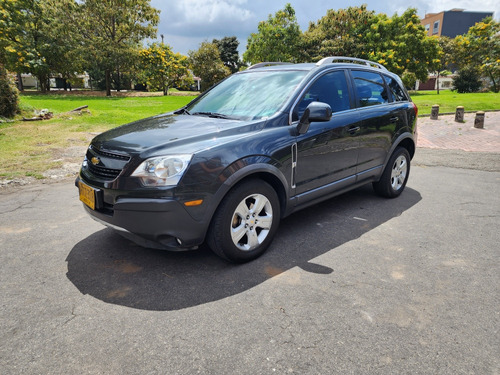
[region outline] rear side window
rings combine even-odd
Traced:
[[[343,69],[325,74],[315,81],[304,95],[294,111],[294,120],[298,120],[310,103],[315,101],[329,104],[333,112],[337,112],[350,109],[350,102],[346,77]]]
[[[400,85],[397,80],[389,76],[385,75],[384,76],[385,78],[390,91],[391,91],[394,101],[404,101],[408,100],[408,98],[405,92]]]
[[[389,96],[386,87],[381,75],[373,72],[352,70],[352,74],[355,84],[355,88],[360,106],[364,107],[383,104],[389,102]]]

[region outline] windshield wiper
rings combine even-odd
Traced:
[[[230,119],[231,119],[231,117],[226,115],[214,112],[195,112],[191,114],[193,115],[197,115],[206,116],[213,118]]]
[[[174,112],[174,114],[182,114],[191,115],[191,113],[184,107]]]

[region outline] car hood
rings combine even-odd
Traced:
[[[133,155],[146,153],[153,154],[159,150],[169,149],[182,148],[182,152],[191,153],[208,146],[221,138],[239,135],[253,131],[257,131],[261,129],[264,123],[260,121],[250,121],[230,120],[203,116],[164,114],[130,123],[105,132],[94,138],[91,144],[101,150],[116,151]]]

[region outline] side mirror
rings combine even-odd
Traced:
[[[329,121],[332,116],[332,110],[329,104],[321,102],[313,102],[308,105],[301,118],[297,126],[297,130],[299,134],[304,134],[308,131],[311,121],[322,122]]]

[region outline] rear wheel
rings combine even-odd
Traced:
[[[244,262],[252,260],[261,255],[271,243],[279,224],[280,216],[280,206],[278,197],[274,189],[264,181],[258,180],[249,180],[237,186],[227,194],[217,210],[211,223],[207,237],[208,244],[215,253],[224,258],[234,262]]]
[[[410,156],[408,150],[402,147],[397,147],[391,157],[379,181],[374,183],[373,184],[374,190],[379,194],[385,197],[392,198],[399,196],[405,188],[409,176],[410,168]]]

